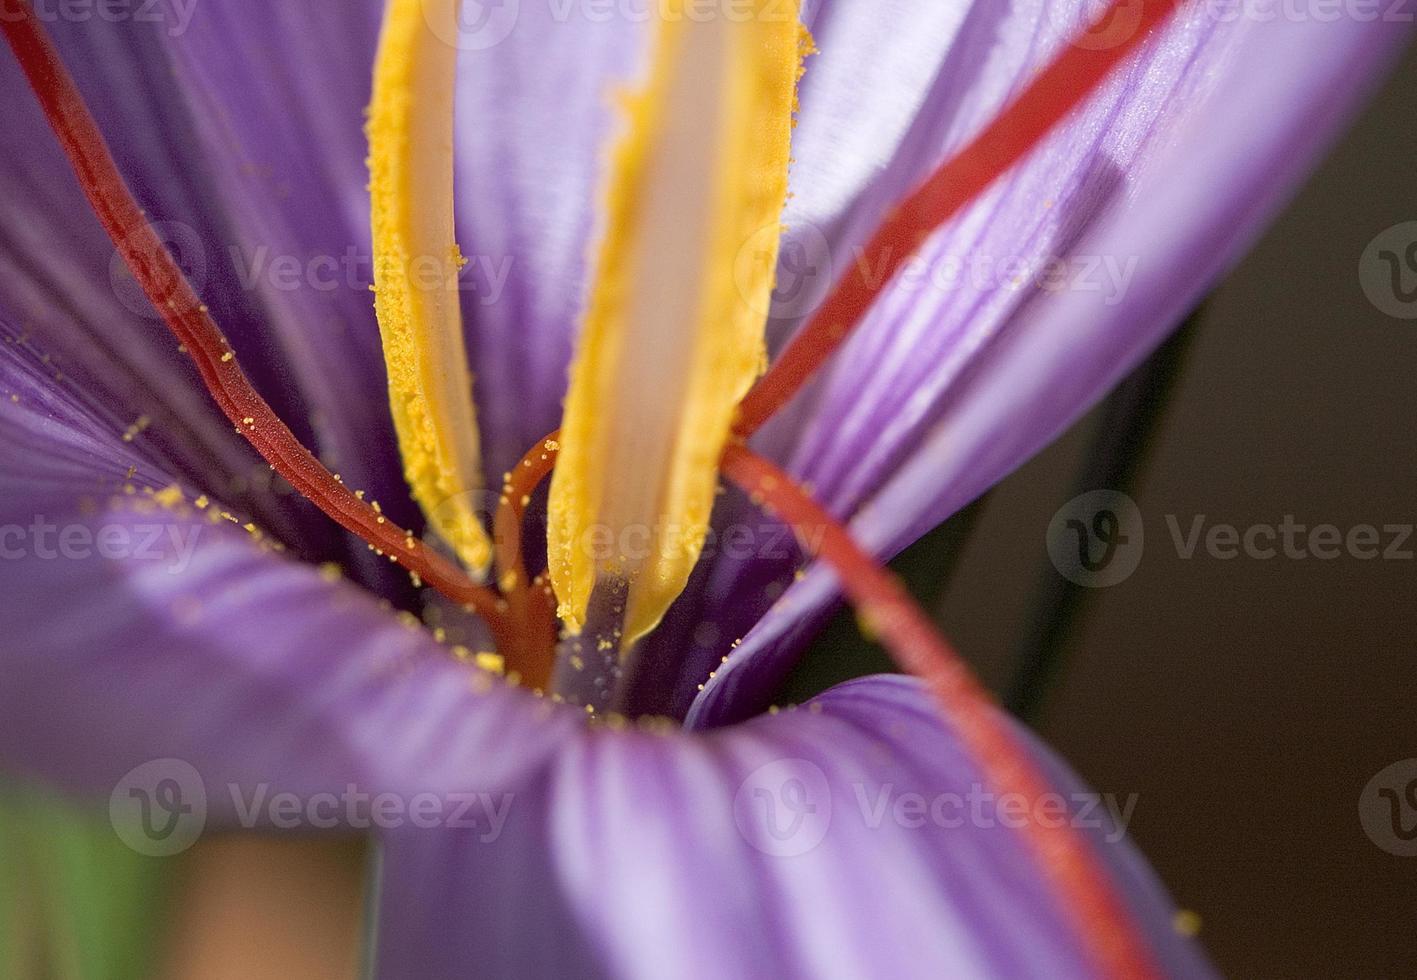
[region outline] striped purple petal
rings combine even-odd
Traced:
[[[1058,794],[1044,803],[995,798],[925,692],[900,677],[853,682],[798,710],[699,735],[669,726],[588,725],[582,712],[535,697],[456,660],[423,629],[356,587],[272,550],[259,534],[165,492],[169,477],[53,384],[43,365],[6,350],[0,365],[0,399],[0,592],[6,596],[6,641],[0,649],[0,769],[132,813],[130,800],[175,780],[189,810],[181,841],[206,829],[369,830],[384,840],[377,953],[381,977],[464,975],[693,976],[1028,975],[1089,977],[1092,968],[1064,910],[1058,908],[1017,821],[1071,819],[1090,836],[1170,975],[1209,976],[1199,952],[1171,929],[1171,905],[1103,807],[1040,748]],[[1117,814],[1130,814],[1124,797],[1111,798]]]
[[[381,977],[559,975],[625,977],[1093,976],[1092,967],[1053,900],[1037,888],[1036,868],[1020,847],[1016,811],[1024,802],[994,797],[921,691],[907,679],[875,678],[842,685],[801,709],[705,735],[587,732],[513,792],[489,793],[471,771],[466,781],[472,824],[464,830],[401,828],[386,837],[379,958]],[[1168,977],[1212,976],[1196,946],[1174,933],[1170,906],[1158,884],[1103,813],[1126,811],[1127,803],[1090,794],[1055,760],[1046,760],[1057,776],[1057,794],[1046,802],[1088,833],[1140,921]]]
[[[810,409],[765,438],[793,456],[795,469],[876,553],[891,555],[991,486],[1057,435],[1159,342],[1248,245],[1293,191],[1410,34],[1410,25],[1380,20],[1215,20],[1201,7],[1172,26],[1145,59],[1120,76],[1030,159],[927,245],[924,268],[949,271],[980,258],[991,271],[982,281],[946,279],[946,288],[902,279],[889,288],[816,393]],[[746,637],[719,670],[720,649],[703,651],[698,676],[681,679],[681,699],[705,683],[690,716],[702,725],[761,711],[836,592],[825,570],[792,584],[790,566],[755,563],[713,569],[696,597],[696,623],[714,622],[724,638]],[[1021,282],[1001,277],[1005,259],[1022,265]],[[1068,271],[1060,280],[1041,273],[1055,260]]]

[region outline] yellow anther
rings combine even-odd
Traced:
[[[694,0],[666,0],[657,6],[657,37],[647,88],[627,101],[628,127],[612,158],[603,239],[566,405],[550,499],[549,565],[562,617],[573,631],[581,628],[597,581],[619,580],[629,584],[624,629],[627,645],[652,628],[681,591],[702,549],[718,482],[718,460],[730,433],[736,406],[764,366],[764,337],[785,200],[796,83],[808,44],[793,1],[748,0],[745,17],[700,19],[686,9]]]
[[[480,448],[458,301],[457,276],[462,260],[453,238],[453,95],[457,49],[442,39],[456,36],[457,0],[388,0],[379,44],[368,123],[370,186],[376,307],[389,379],[389,398],[409,486],[433,529],[449,543],[467,567],[481,573],[490,561],[491,542],[474,508],[475,493],[481,488]]]

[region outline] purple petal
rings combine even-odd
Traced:
[[[283,826],[279,798],[294,794],[296,830],[341,825],[382,831],[387,842],[380,950],[381,976],[524,975],[528,970],[591,975],[748,975],[857,975],[872,973],[1087,976],[1085,953],[1044,885],[1031,852],[990,799],[961,826],[918,821],[900,795],[913,792],[932,805],[974,806],[980,775],[914,682],[895,677],[852,683],[795,712],[705,734],[588,727],[581,712],[534,698],[457,663],[415,623],[402,621],[362,591],[263,548],[249,532],[178,503],[142,493],[168,479],[18,357],[2,360],[0,421],[0,593],[5,596],[7,638],[0,659],[0,769],[102,800],[147,762],[183,779],[186,802],[200,787],[211,827]],[[1101,824],[1089,830],[1170,974],[1208,975],[1200,954],[1170,931],[1170,905],[1128,844]],[[787,819],[806,813],[794,834],[761,808],[775,793]],[[1079,790],[1065,771],[1056,778],[1061,804]]]
[[[585,293],[604,153],[618,120],[613,98],[642,68],[647,18],[602,17],[576,8],[539,3],[487,5],[479,29],[463,36],[458,101],[459,232],[463,253],[471,258],[463,306],[491,472],[504,470],[559,421],[567,367]],[[804,16],[823,50],[808,61],[794,143],[793,195],[786,217],[789,239],[816,255],[819,240],[832,246],[875,218],[915,180],[919,160],[896,161],[908,134],[959,32],[987,33],[996,18],[987,4],[962,11],[927,0],[876,2],[823,0],[808,5]],[[777,305],[775,333],[796,322],[801,300]],[[886,165],[901,175],[882,180]],[[983,101],[971,90],[976,114]]]
[[[341,6],[255,2],[197,8],[189,27],[167,42],[179,89],[192,110],[196,154],[213,175],[229,225],[225,239],[209,243],[243,292],[263,310],[256,355],[277,361],[283,391],[298,393],[300,404],[293,409],[325,464],[380,503],[400,524],[417,520],[403,477],[384,394],[387,384],[371,293],[372,269],[363,123],[379,22],[379,4]]]
[[[337,793],[349,782],[396,791],[416,782],[437,788],[463,777],[459,764],[438,762],[445,744],[485,744],[504,735],[515,738],[519,753],[483,767],[482,773],[515,772],[581,726],[576,712],[548,713],[548,705],[459,663],[416,622],[358,587],[277,552],[255,524],[244,528],[226,516],[219,497],[203,508],[195,504],[200,486],[174,500],[173,479],[133,444],[114,438],[102,414],[53,382],[48,366],[14,345],[0,346],[0,586],[7,633],[0,655],[0,768],[40,778],[75,792],[106,795],[129,769],[145,761],[171,757],[187,761],[212,788],[233,784]],[[212,792],[212,820],[226,825],[236,822],[231,795]]]
[[[910,454],[981,347],[1021,317],[1029,293],[999,281],[977,282],[969,275],[939,285],[903,277],[881,298],[839,362],[758,439],[758,448],[781,458],[835,513],[850,517]],[[803,314],[857,255],[883,214],[932,169],[995,116],[1077,28],[1073,5],[975,4],[933,33],[942,41],[931,57],[936,70],[921,90],[909,71],[901,76],[915,111],[909,126],[895,137],[888,160],[855,177],[856,192],[848,199],[817,187],[813,160],[825,159],[824,183],[831,188],[839,170],[863,171],[851,147],[837,151],[813,132],[812,96],[822,117],[854,91],[847,82],[834,83],[843,63],[827,61],[820,88],[804,92],[805,146],[796,147],[801,189],[793,200],[800,258],[792,265],[790,240],[779,275],[779,310],[798,304]],[[1227,40],[1217,37],[1211,22],[1199,20],[1174,28],[1164,44],[1121,72],[1063,132],[932,240],[924,256],[929,270],[951,271],[955,263],[982,259],[1036,262],[1068,252],[1087,222],[1103,213],[1143,154],[1165,131],[1159,122],[1170,105],[1193,105],[1212,68],[1228,59]],[[681,716],[701,683],[713,688],[724,645],[745,636],[792,581],[793,562],[755,560],[704,570],[701,594],[688,601],[682,615],[693,619],[690,630],[712,622],[723,643],[696,654],[676,676],[648,680],[644,686],[675,692],[652,706]],[[828,8],[826,45],[839,38],[846,64],[866,57],[853,44],[865,16],[847,4]],[[782,643],[784,659],[799,651],[815,623],[811,608],[801,608],[792,643]],[[761,524],[736,496],[721,506],[717,522]],[[685,647],[683,634],[669,633],[658,644]],[[766,705],[758,699],[743,709],[750,714]],[[646,655],[661,662],[669,658],[654,650]]]
[[[877,677],[836,688],[803,710],[700,736],[592,731],[573,741],[513,794],[477,801],[468,811],[479,826],[462,831],[404,828],[386,836],[379,954],[381,976],[526,975],[649,976],[1092,976],[1084,951],[1041,881],[1021,840],[921,691],[910,680]],[[1200,952],[1173,932],[1171,904],[1133,849],[1110,826],[1090,828],[1091,837],[1145,931],[1167,976],[1212,976]],[[1038,750],[1058,778],[1059,801],[1080,802],[1085,791],[1065,768]],[[468,794],[483,788],[469,759]]]
[[[190,23],[103,20],[47,23],[134,193],[172,246],[258,387],[307,445],[404,524],[414,519],[382,397],[385,383],[369,292],[364,147],[361,128],[377,14],[245,3],[231,8],[194,7]],[[143,415],[152,421],[141,443],[165,467],[241,506],[273,531],[322,557],[339,558],[387,595],[398,587],[386,566],[329,522],[271,493],[269,471],[232,432],[165,328],[122,266],[70,177],[67,164],[9,54],[0,59],[4,92],[21,130],[5,143],[1,165],[20,176],[0,197],[10,243],[4,300],[12,317],[26,320],[32,340],[80,388],[126,426]]]
[[[154,318],[133,281],[112,268],[113,248],[83,198],[28,85],[8,50],[0,53],[0,97],[8,134],[0,144],[0,165],[6,176],[0,191],[0,308],[12,347],[31,345],[46,357],[52,376],[65,378],[105,413],[118,434],[144,416],[152,421],[140,444],[180,476],[226,490],[250,474],[257,461],[214,407],[166,329]],[[53,25],[55,36],[110,133],[120,131],[112,146],[140,198],[154,215],[191,214],[196,229],[206,230],[209,214],[196,203],[203,197],[200,169],[179,182],[167,179],[175,170],[151,135],[181,125],[176,100],[152,95],[162,56],[149,32],[88,30],[62,21]],[[206,258],[199,230],[172,234],[189,265]],[[280,531],[280,515],[250,495],[234,492],[238,501]],[[142,180],[137,173],[163,162],[155,180]],[[134,111],[145,118],[141,128],[117,124],[134,122]],[[153,188],[169,203],[158,204]]]
[[[1080,273],[1092,256],[1120,271],[1113,290],[1079,282],[1061,291],[1030,282],[1018,291],[996,281],[935,290],[897,282],[884,296],[825,381],[804,430],[790,439],[797,471],[876,553],[890,555],[996,482],[1053,438],[1153,347],[1242,252],[1315,161],[1408,34],[1399,24],[1353,20],[1213,23],[1200,11],[1173,26],[1137,67],[1123,74],[1042,149],[925,247],[927,267],[968,256],[1065,259]],[[829,573],[819,570],[794,586],[776,610],[760,620],[765,603],[744,603],[727,583],[708,612],[730,638],[754,630],[706,686],[691,715],[699,725],[716,723],[760,711],[835,593]]]
[[[549,712],[549,705],[459,663],[418,624],[401,619],[358,586],[324,578],[317,569],[262,548],[246,530],[188,506],[160,504],[143,490],[161,488],[166,478],[86,425],[48,422],[46,406],[28,400],[25,417],[8,400],[0,405],[0,550],[0,583],[8,635],[0,655],[0,770],[48,782],[74,793],[103,800],[133,766],[171,757],[192,765],[205,784],[211,824],[235,827],[241,817],[232,785],[248,800],[264,784],[268,792],[341,793],[348,784],[402,794],[444,789],[464,778],[466,759],[447,756],[447,746],[493,746],[508,737],[517,750],[484,758],[475,771],[493,786],[508,784],[582,726],[575,712]],[[132,467],[132,496],[116,490]]]
[[[476,30],[463,35],[459,72],[458,200],[460,246],[470,260],[463,309],[491,473],[508,469],[530,445],[558,424],[567,371],[585,292],[605,153],[619,119],[613,99],[643,68],[647,17],[602,16],[572,6],[509,3],[485,5]],[[895,158],[958,30],[981,17],[929,0],[822,0],[807,5],[804,16],[824,51],[808,61],[794,143],[793,196],[786,217],[789,239],[816,253],[818,239],[833,243],[887,206],[912,178],[883,182],[880,171]],[[792,303],[778,304],[775,333],[796,322]]]
[[[778,346],[824,297],[854,245],[865,241],[888,209],[904,197],[937,161],[941,148],[989,119],[1019,82],[1023,65],[1037,62],[1039,9],[1036,4],[1002,3],[942,4],[924,0],[822,0],[809,6],[806,16],[819,51],[808,59],[800,93],[801,111],[793,137],[792,193],[784,218],[786,229],[771,335]]]
[[[587,281],[605,153],[619,117],[613,98],[640,69],[649,22],[602,15],[572,4],[513,3],[480,5],[487,18],[468,19],[477,6],[469,6],[464,19],[481,29],[463,34],[458,68],[456,178],[458,233],[461,250],[469,259],[462,305],[489,478],[510,469],[537,440],[559,425],[569,363]]]

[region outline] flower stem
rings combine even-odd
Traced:
[[[1203,317],[1203,307],[1192,313],[1169,339],[1111,393],[1104,404],[1097,432],[1070,496],[1103,489],[1126,495],[1136,485],[1165,415],[1167,401],[1181,372],[1190,343]],[[1084,612],[1091,591],[1065,578],[1047,561],[1027,632],[1020,645],[1017,666],[1003,698],[1007,708],[1019,717],[1029,721],[1038,713],[1049,685],[1061,669],[1071,634]]]

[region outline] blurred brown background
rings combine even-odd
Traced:
[[[1037,722],[1043,733],[1098,791],[1140,794],[1131,831],[1181,905],[1201,915],[1201,937],[1223,971],[1234,977],[1397,977],[1417,974],[1417,857],[1396,857],[1375,846],[1360,825],[1358,803],[1365,784],[1387,765],[1417,756],[1412,705],[1417,689],[1417,560],[1179,558],[1166,519],[1234,524],[1327,523],[1342,527],[1417,523],[1417,320],[1392,319],[1370,304],[1359,284],[1359,259],[1372,237],[1399,222],[1417,220],[1417,50],[1412,50],[1360,121],[1262,242],[1211,298],[1136,493],[1147,537],[1141,565],[1124,583],[1094,592]],[[1097,421],[1095,414],[993,494],[968,544],[945,606],[947,630],[997,687],[1009,678],[1047,560],[1044,530],[1070,490]]]

